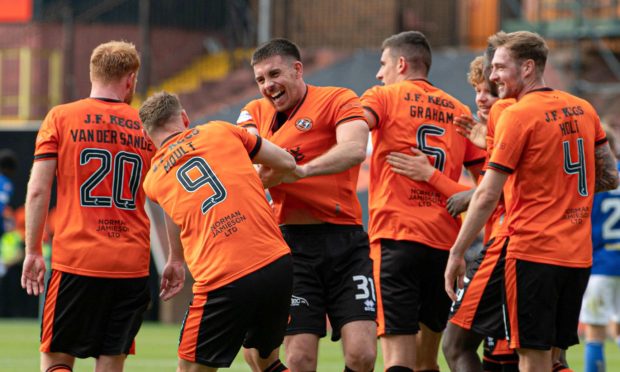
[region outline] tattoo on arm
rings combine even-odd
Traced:
[[[600,192],[612,190],[618,188],[618,174],[615,157],[611,151],[609,144],[603,144],[605,145],[598,146],[595,151],[595,192]]]

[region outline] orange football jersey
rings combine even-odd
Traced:
[[[186,262],[195,281],[193,293],[204,293],[220,287],[261,268],[290,252],[276,223],[272,210],[267,201],[263,187],[251,159],[260,149],[261,139],[230,123],[214,121],[177,134],[165,141],[154,157],[151,168],[144,183],[144,188],[149,198],[158,203],[181,229],[181,238]]]
[[[125,103],[102,99],[88,98],[53,108],[46,117],[37,135],[34,161],[57,158],[57,199],[56,218],[57,224],[53,241],[52,268],[60,271],[87,276],[125,278],[148,276],[150,256],[150,223],[144,208],[145,196],[141,186],[155,149],[152,143],[143,133],[143,129],[136,110]]]
[[[414,241],[436,248],[447,250],[452,246],[460,227],[460,218],[452,218],[446,209],[446,197],[427,182],[418,182],[393,172],[385,157],[392,152],[411,153],[410,147],[416,147],[427,155],[432,164],[452,180],[459,181],[463,165],[473,165],[484,161],[485,153],[455,131],[453,119],[462,114],[470,114],[469,109],[457,100],[425,80],[407,80],[399,83],[371,88],[362,95],[363,105],[376,117],[376,125],[372,132],[372,150],[369,191],[369,205],[370,209],[369,232],[371,240],[383,238]]]
[[[504,190],[504,197],[507,211],[503,228],[507,229],[510,240],[507,256],[529,261],[571,267],[590,267],[592,260],[591,227],[590,217],[595,185],[595,146],[606,143],[606,138],[595,110],[584,100],[561,91],[545,88],[529,92],[517,102],[504,110],[495,129],[494,147],[488,168],[509,174]]]
[[[277,124],[276,111],[271,102],[263,98],[249,102],[242,111],[237,124],[241,126],[256,126],[261,136],[284,148],[295,157],[297,164],[302,165],[325,153],[336,144],[336,126],[354,120],[366,120],[358,97],[349,89],[334,87],[318,87],[307,85],[307,92],[278,131],[273,131]],[[360,167],[359,165],[339,173],[306,178],[289,184],[284,183],[270,188],[278,223],[284,223],[289,215],[294,215],[298,211],[307,211],[316,219],[329,223],[355,225],[361,225],[361,206],[357,197],[356,188]]]

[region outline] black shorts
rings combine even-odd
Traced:
[[[230,283],[207,293],[195,294],[183,321],[179,342],[178,355],[181,359],[215,368],[230,366],[242,345],[247,348],[256,348],[262,358],[266,358],[282,343],[287,322],[292,285],[292,260],[290,255],[286,255],[264,267]]]
[[[475,258],[467,267],[464,288],[457,292],[457,300],[450,309],[450,322],[462,328],[473,331],[481,335],[497,338],[506,338],[506,332],[502,309],[504,289],[504,270],[506,250],[509,240],[506,236],[490,240]]]
[[[150,293],[148,285],[148,277],[123,279],[88,277],[53,270],[47,285],[41,327],[41,344],[40,351],[65,353],[80,358],[93,357],[97,358],[101,355],[110,355],[133,354],[134,339],[141,325],[144,313],[150,301]]]
[[[375,279],[378,283],[380,296],[378,316],[378,335],[394,335],[415,334],[420,330],[419,323],[421,322],[434,332],[442,332],[446,326],[451,302],[444,289],[444,273],[450,251],[437,249],[416,242],[381,239],[380,244],[381,253],[378,272],[376,271]]]
[[[506,293],[505,308],[509,335],[510,347],[517,349],[521,348],[541,350],[548,350],[552,347],[557,347],[565,349],[579,342],[577,332],[579,316],[582,300],[589,278],[590,268],[573,268],[533,262],[512,258],[507,258],[505,268],[505,289]]]
[[[492,337],[485,337],[483,348],[483,357],[482,364],[484,372],[519,372],[519,367],[518,369],[519,358],[516,350],[510,348],[507,340],[503,339],[496,339]]]
[[[287,225],[281,227],[283,235],[293,254],[294,272],[294,286],[290,304],[291,321],[287,329],[287,335],[309,333],[324,337],[326,333],[326,314],[328,315],[332,328],[332,341],[340,339],[341,328],[348,322],[360,320],[376,321],[376,297],[372,275],[372,262],[369,255],[369,244],[368,237],[361,226],[346,225],[320,224],[318,225]]]

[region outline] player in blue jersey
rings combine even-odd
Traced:
[[[3,215],[5,207],[9,204],[10,199],[13,193],[13,184],[9,177],[13,175],[17,167],[17,158],[13,151],[5,149],[0,151],[0,235],[1,237],[5,230]]]
[[[593,264],[587,289],[584,295],[580,317],[580,321],[585,324],[586,345],[585,350],[585,372],[605,372],[604,345],[607,334],[607,326],[611,320],[616,326],[620,326],[620,187],[615,190],[595,194],[591,216],[592,220]],[[617,158],[620,156],[617,150],[617,140],[612,135],[613,131],[606,130],[608,141]],[[620,346],[620,339],[616,333],[618,346]],[[617,168],[620,169],[620,161]]]

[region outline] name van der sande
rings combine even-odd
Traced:
[[[70,131],[71,137],[74,142],[91,142],[102,143],[119,144],[133,147],[137,149],[152,151],[153,147],[152,143],[142,134],[140,122],[113,115],[107,115],[105,116],[97,114],[86,114],[84,124],[101,126],[102,125],[115,125],[136,131],[133,133],[120,132],[112,129],[104,129],[104,127],[89,129],[75,129]]]

